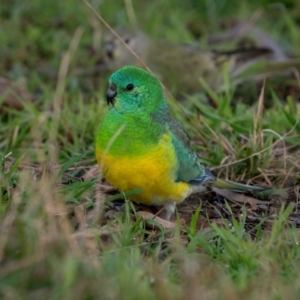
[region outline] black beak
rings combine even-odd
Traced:
[[[106,96],[107,98],[107,104],[113,104],[114,102],[114,100],[117,94],[116,87],[114,84],[110,84],[107,90]]]

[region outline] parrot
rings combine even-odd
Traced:
[[[238,78],[240,74],[251,66],[259,59],[272,57],[273,51],[267,47],[243,49],[237,49],[229,51],[216,51],[208,49],[204,50],[195,45],[180,43],[176,43],[164,40],[155,39],[132,27],[118,27],[114,30],[122,39],[141,59],[172,93],[178,87],[180,87],[180,93],[194,94],[201,90],[200,78],[203,78],[210,87],[216,88],[222,84],[224,77],[224,72],[228,72],[230,78]],[[129,51],[118,37],[113,34],[113,32],[109,31],[105,34],[103,52],[104,62],[108,70],[113,72],[122,67],[128,65],[145,68],[144,64]]]
[[[126,66],[113,73],[110,77],[106,97],[109,108],[96,135],[95,142],[95,154],[97,162],[104,177],[110,184],[124,192],[140,189],[140,193],[129,196],[131,201],[147,205],[165,206],[166,215],[165,217],[168,221],[176,208],[176,204],[182,203],[190,194],[206,191],[208,185],[221,189],[227,189],[237,192],[254,192],[270,194],[274,194],[276,189],[260,186],[253,186],[216,178],[209,169],[204,167],[201,159],[192,147],[189,137],[181,124],[172,116],[166,101],[162,84],[157,77],[143,69],[132,66]]]

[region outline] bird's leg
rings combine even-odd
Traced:
[[[174,202],[170,203],[170,204],[166,206],[165,210],[166,212],[165,218],[168,222],[169,221],[171,217],[174,213],[176,208],[176,202]]]
[[[201,193],[206,191],[207,190],[206,186],[202,185],[193,185],[193,189],[192,191],[193,195],[195,193]]]

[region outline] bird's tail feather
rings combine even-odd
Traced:
[[[232,181],[219,179],[216,179],[216,180],[212,185],[218,188],[223,189],[228,189],[237,192],[252,192],[260,194],[264,196],[271,195],[279,195],[285,198],[287,195],[286,191],[283,189],[279,189],[271,188],[260,186],[254,186],[238,183]]]

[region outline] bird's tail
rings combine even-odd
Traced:
[[[272,195],[277,195],[281,196],[285,199],[287,197],[287,193],[285,189],[267,188],[269,187],[258,186],[254,185],[254,186],[238,183],[231,181],[227,180],[217,179],[216,180],[212,185],[218,188],[231,190],[237,192],[246,192],[255,193],[259,194],[263,196]]]

